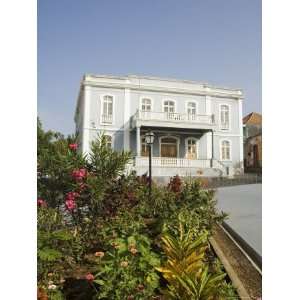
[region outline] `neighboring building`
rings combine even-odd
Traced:
[[[252,112],[243,118],[244,130],[244,166],[246,171],[261,172],[262,164],[262,117],[259,113]]]
[[[79,135],[79,147],[82,152],[88,153],[90,149],[90,142],[100,133],[104,132],[108,137],[111,147],[116,150],[130,150],[134,155],[133,167],[139,175],[148,171],[147,149],[144,136],[149,129],[156,135],[152,150],[153,158],[153,176],[172,176],[177,174],[183,176],[209,176],[232,175],[243,172],[243,140],[242,103],[243,95],[241,90],[214,86],[193,81],[169,79],[132,75],[123,77],[99,75],[85,75],[81,83],[75,115],[76,130]]]

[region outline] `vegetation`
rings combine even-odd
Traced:
[[[168,281],[167,289],[164,291],[165,299],[199,300],[202,299],[221,299],[220,296],[226,296],[222,287],[223,281],[226,275],[225,273],[213,273],[209,272],[209,266],[206,261],[205,256],[208,247],[208,243],[207,239],[208,235],[207,230],[199,233],[198,237],[194,239],[194,235],[191,231],[185,232],[183,224],[179,223],[179,236],[172,235],[171,233],[166,232],[162,238],[164,244],[163,249],[167,257],[165,265],[157,270],[163,273],[164,278]]]
[[[225,280],[226,274],[222,271],[222,267],[216,259],[210,259],[213,255],[209,247],[208,238],[215,223],[223,220],[226,215],[221,215],[215,210],[214,192],[206,190],[200,182],[183,183],[177,175],[171,179],[167,187],[153,186],[152,198],[149,199],[147,176],[138,177],[133,173],[127,174],[127,166],[132,156],[127,152],[115,152],[107,146],[105,136],[101,135],[92,145],[89,157],[81,155],[74,136],[65,137],[59,133],[49,131],[45,132],[38,120],[38,197],[37,201],[38,217],[38,299],[67,299],[74,299],[67,292],[71,279],[85,282],[84,288],[77,282],[76,299],[202,299],[225,299],[235,294],[234,289]]]

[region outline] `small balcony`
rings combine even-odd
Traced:
[[[132,123],[132,128],[144,126],[153,127],[165,127],[174,128],[205,129],[209,130],[214,129],[216,125],[214,115],[206,115],[192,114],[169,112],[163,112],[145,111],[137,110],[136,114],[133,116]]]
[[[101,117],[101,123],[104,124],[112,124],[113,122],[113,118],[112,114],[102,114]]]

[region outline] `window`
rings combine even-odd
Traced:
[[[226,140],[223,140],[221,143],[221,160],[229,160],[231,159],[231,155],[230,142]]]
[[[108,148],[112,149],[112,136],[109,135],[105,135],[105,138],[106,144]]]
[[[147,156],[148,158],[149,154],[149,146],[148,148],[147,144],[145,140],[145,137],[143,137],[145,136],[141,137],[141,156]]]
[[[105,95],[107,96],[104,96],[103,100],[102,123],[106,123],[111,124],[113,119],[113,97],[111,96]]]
[[[152,103],[151,99],[147,98],[143,98],[142,101],[141,106],[141,110],[144,111],[148,112],[152,110]]]
[[[194,102],[188,102],[187,105],[186,109],[187,109],[188,120],[195,120],[196,114],[196,103]]]
[[[221,105],[220,110],[220,117],[221,129],[229,129],[229,106],[227,105]]]
[[[196,103],[194,102],[188,102],[187,107],[187,114],[190,115],[195,115],[196,113]]]
[[[169,113],[174,113],[175,111],[175,102],[170,100],[166,101],[164,101],[164,112]]]
[[[168,100],[163,102],[163,111],[165,114],[165,118],[169,120],[177,120],[178,118],[178,114],[175,113],[175,102],[170,100]]]
[[[188,138],[186,141],[186,157],[189,159],[197,159],[197,143],[195,138]]]

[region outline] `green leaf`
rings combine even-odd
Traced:
[[[102,286],[103,285],[105,285],[105,282],[104,281],[100,279],[97,279],[93,281],[93,282],[98,284]]]
[[[134,236],[131,236],[127,238],[127,241],[128,245],[136,245],[136,240]]]
[[[118,251],[119,254],[121,254],[127,251],[127,244],[125,240],[121,238],[118,238],[114,241],[117,243],[118,247],[117,251]]]
[[[52,233],[52,237],[57,239],[59,240],[63,240],[65,241],[70,240],[74,237],[73,236],[69,231],[65,230],[59,230],[57,231],[56,231]]]
[[[55,261],[61,258],[62,257],[62,253],[59,251],[54,249],[48,248],[42,248],[44,249],[39,249],[37,253],[39,258],[43,261]]]

